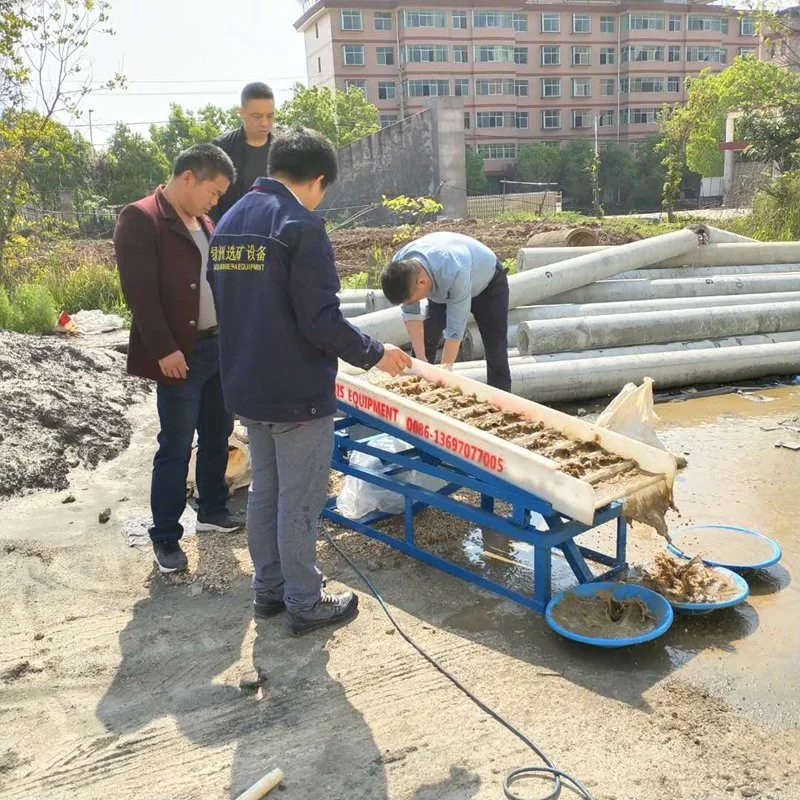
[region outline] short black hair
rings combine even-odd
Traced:
[[[244,87],[241,93],[241,107],[245,106],[250,100],[259,99],[274,100],[274,93],[270,86],[262,82],[251,82]]]
[[[173,178],[190,170],[198,181],[212,180],[219,175],[225,176],[231,184],[236,179],[236,170],[229,156],[219,147],[210,143],[202,143],[191,146],[180,153],[173,164]]]
[[[335,182],[338,175],[337,155],[333,145],[322,133],[300,126],[296,126],[279,134],[274,140],[269,150],[268,165],[269,176],[281,175],[298,182],[311,180],[319,176],[323,177],[322,185],[323,189]]]
[[[419,271],[422,267],[419,261],[412,259],[392,261],[381,273],[381,282],[384,295],[392,305],[398,305],[406,302],[411,295]]]

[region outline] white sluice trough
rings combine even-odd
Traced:
[[[671,491],[677,469],[676,461],[669,453],[547,407],[488,386],[458,374],[412,359],[412,367],[404,374],[416,375],[433,383],[460,389],[466,394],[474,394],[479,402],[490,402],[503,411],[518,413],[527,419],[553,429],[574,440],[596,442],[604,449],[636,464],[645,474],[612,489],[605,489],[559,471],[559,463],[448,416],[411,399],[370,383],[362,371],[341,363],[336,383],[337,399],[396,429],[398,438],[410,434],[425,440],[442,451],[442,460],[455,456],[551,504],[555,510],[586,525],[593,525],[596,510],[663,480]]]

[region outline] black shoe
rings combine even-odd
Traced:
[[[310,611],[300,613],[288,611],[287,618],[287,629],[294,634],[303,634],[323,626],[340,623],[351,619],[356,616],[358,607],[358,596],[351,591],[346,591],[339,593],[330,593],[323,591],[319,600]]]
[[[155,560],[160,571],[165,574],[185,570],[188,565],[188,560],[185,554],[182,550],[177,540],[171,540],[167,541],[153,541],[153,547]]]
[[[253,607],[253,615],[255,619],[268,619],[284,611],[286,607],[283,599],[279,600],[269,599],[256,595]]]
[[[245,525],[242,521],[227,511],[221,512],[209,513],[199,512],[197,516],[196,532],[206,532],[210,531],[215,532],[231,533],[239,530]]]

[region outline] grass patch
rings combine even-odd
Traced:
[[[54,330],[57,320],[56,304],[52,295],[45,286],[29,283],[24,283],[17,286],[10,295],[0,286],[0,327],[20,333],[35,334],[49,333]]]

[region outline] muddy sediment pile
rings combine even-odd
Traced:
[[[654,567],[643,570],[642,583],[672,601],[686,603],[711,603],[724,601],[735,597],[738,591],[734,583],[723,573],[703,563],[701,556],[696,556],[688,561],[682,561],[663,552],[656,555]]]
[[[555,621],[564,628],[586,637],[608,639],[620,639],[633,638],[655,629],[655,619],[646,604],[639,598],[616,600],[610,591],[604,590],[591,597],[580,596],[573,593],[566,593],[553,608],[551,613]]]
[[[131,429],[125,411],[148,391],[147,382],[125,376],[124,357],[112,351],[83,349],[51,337],[30,336],[0,331],[0,499],[40,489],[62,490],[68,487],[68,470],[82,465],[91,468],[123,451],[130,443]]]

